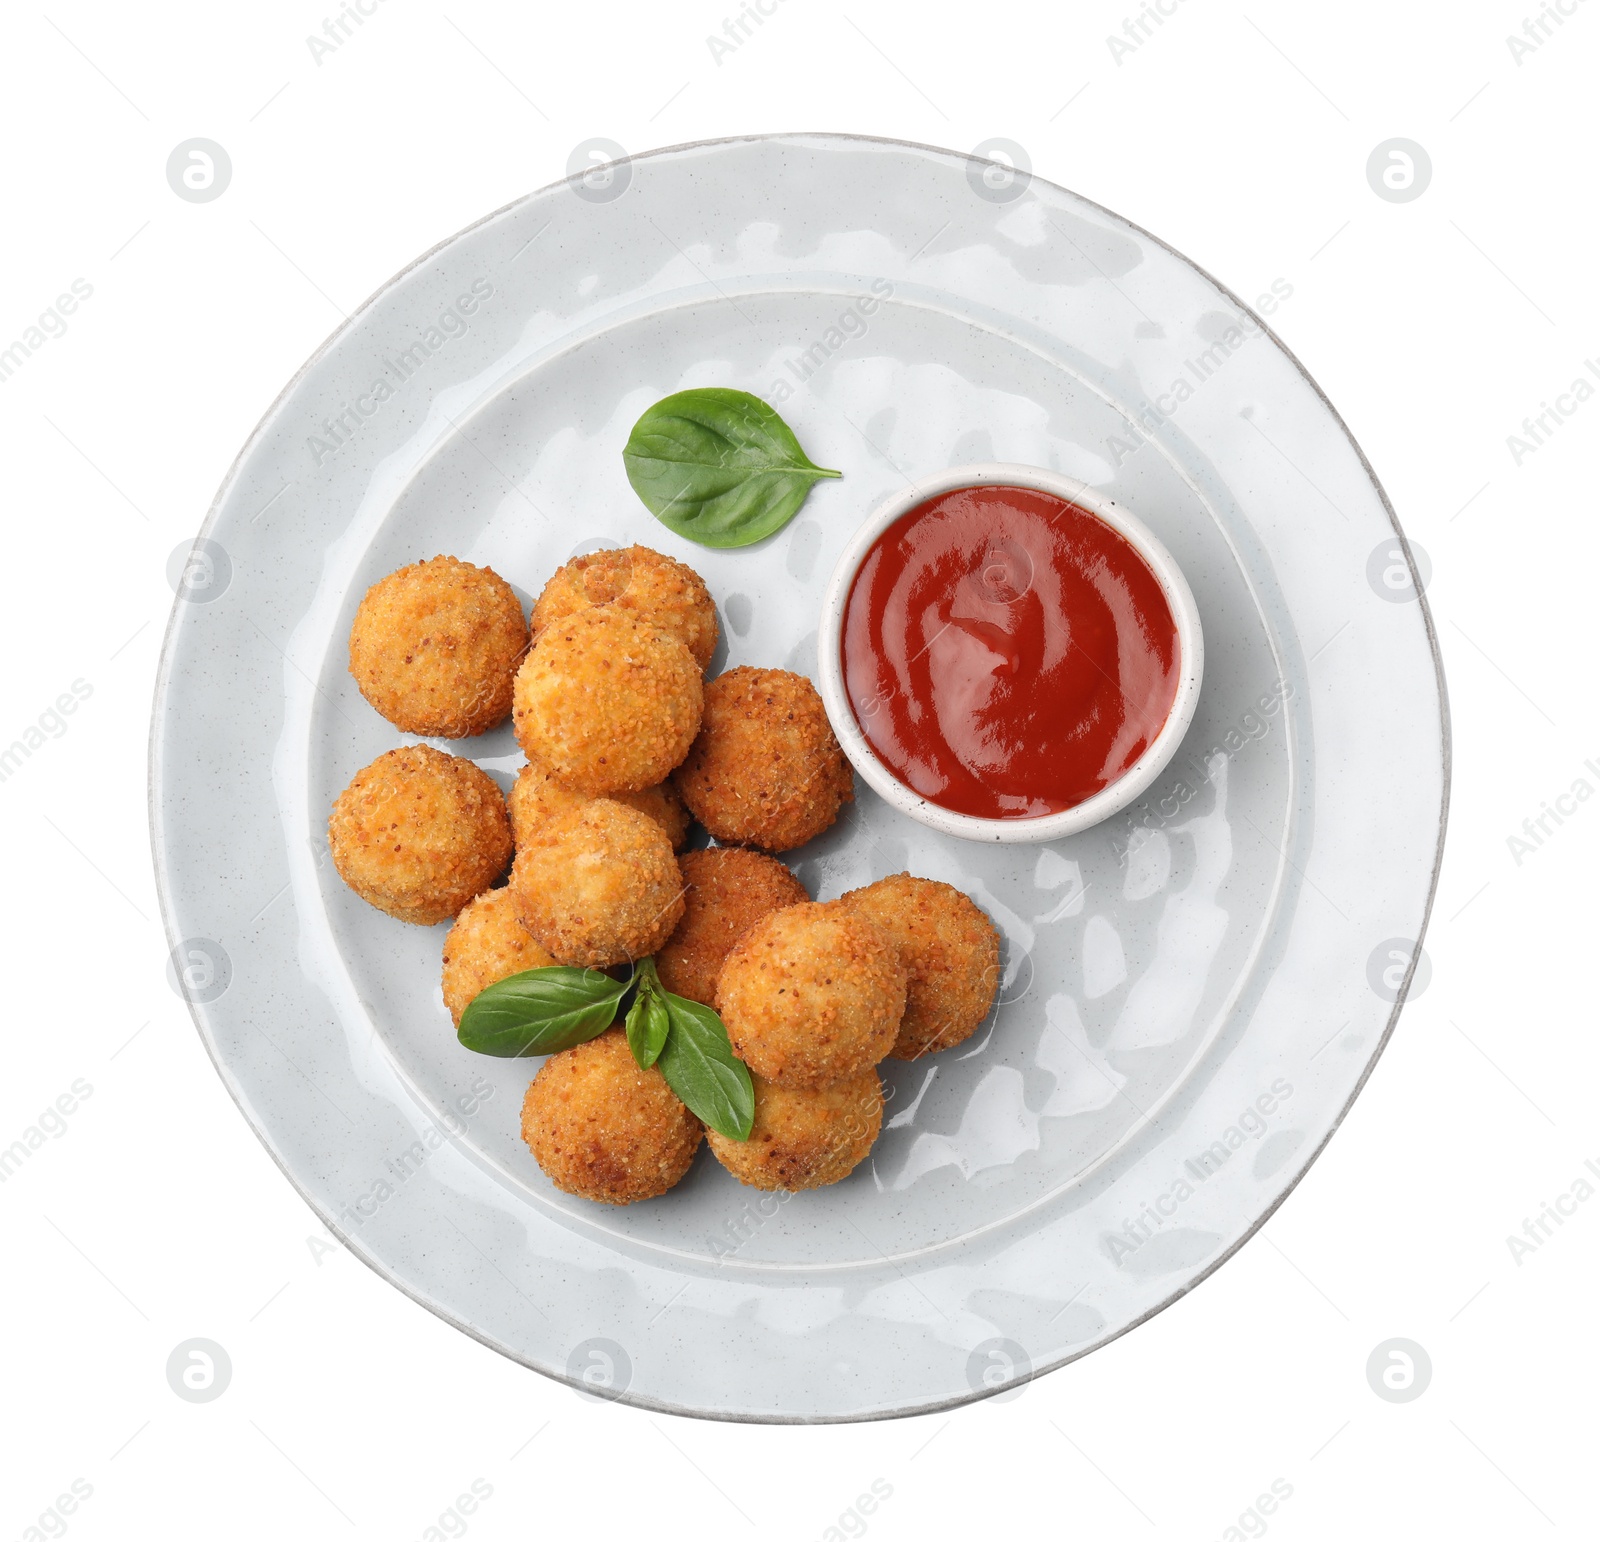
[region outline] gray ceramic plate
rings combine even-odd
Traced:
[[[152,839],[176,974],[223,1080],[287,1176],[357,1254],[428,1308],[529,1367],[641,1405],[722,1418],[818,1421],[909,1414],[958,1403],[1087,1353],[1185,1293],[1253,1233],[1328,1140],[1391,1031],[1433,891],[1447,788],[1446,708],[1430,624],[1390,507],[1338,415],[1243,303],[1154,238],[1064,190],[950,151],[812,134],[680,146],[535,193],[451,239],[386,286],[317,354],[274,405],[227,477],[181,585],[161,665],[152,736]],[[518,1104],[535,1065],[478,1058],[458,1047],[438,994],[442,930],[406,927],[361,904],[331,872],[326,810],[355,770],[402,738],[361,700],[344,667],[351,613],[368,584],[402,563],[444,552],[495,567],[529,597],[569,554],[637,539],[694,564],[719,598],[725,638],[717,663],[813,668],[820,596],[838,554],[866,512],[899,483],[956,463],[997,459],[1064,470],[1137,512],[1182,564],[1200,605],[1208,650],[1204,697],[1187,742],[1146,801],[1108,824],[1050,846],[989,848],[935,835],[859,789],[852,815],[792,859],[818,898],[906,868],[971,892],[1006,938],[1002,1004],[973,1041],[926,1062],[888,1065],[889,1116],[871,1159],[837,1187],[780,1201],[741,1188],[708,1157],[665,1199],[616,1212],[555,1193],[518,1141]],[[708,553],[656,524],[627,487],[619,451],[642,408],[673,390],[717,383],[772,399],[816,460],[846,474],[817,488],[792,526],[759,548]],[[508,784],[519,758],[506,728],[460,748]]]

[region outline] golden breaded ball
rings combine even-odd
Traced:
[[[623,1205],[659,1196],[674,1186],[687,1172],[704,1134],[701,1123],[673,1093],[659,1069],[639,1070],[621,1028],[611,1028],[596,1038],[549,1057],[530,1085],[522,1107],[521,1135],[546,1175],[563,1192],[600,1203]]]
[[[514,678],[530,642],[520,600],[498,574],[444,555],[397,570],[370,587],[357,610],[349,640],[350,670],[367,702],[405,733],[452,738],[479,735],[501,723],[511,711]]]
[[[906,1002],[906,972],[892,939],[870,918],[835,904],[806,903],[785,908],[756,923],[729,954],[718,980],[717,1005],[734,1050],[754,1074],[787,1088],[819,1088],[852,1076],[884,1060],[892,1048]]]
[[[678,859],[686,891],[684,916],[655,959],[661,981],[669,992],[714,1007],[717,977],[729,952],[751,926],[775,911],[811,898],[796,876],[778,860],[749,849],[730,847],[690,851]]]
[[[755,1117],[749,1140],[740,1143],[707,1129],[707,1142],[719,1162],[742,1183],[760,1189],[793,1192],[823,1187],[842,1180],[866,1157],[880,1130],[884,1106],[882,1087],[875,1069],[868,1069],[826,1087],[810,1090],[790,1089],[754,1077]]]
[[[703,695],[701,671],[685,645],[626,611],[607,606],[585,610],[543,629],[516,676],[513,714],[517,738],[530,762],[542,765],[573,790],[593,795],[643,790],[661,783],[685,756],[700,724]]]
[[[524,924],[560,964],[605,967],[652,955],[670,936],[684,911],[683,885],[669,839],[657,823],[637,810],[605,797],[585,802],[541,828],[517,854],[510,881]]]
[[[549,581],[533,606],[532,625],[535,636],[549,625],[591,607],[610,604],[633,613],[684,643],[702,670],[709,664],[719,636],[715,606],[703,580],[690,567],[641,545],[604,550],[570,559]]]
[[[707,684],[700,732],[673,779],[690,810],[720,842],[754,845],[775,852],[798,847],[828,829],[854,794],[850,767],[828,722],[820,696],[809,680],[793,672],[740,666]]]
[[[409,745],[385,753],[357,774],[336,801],[329,822],[329,841],[335,868],[349,886],[372,905],[401,920],[428,926],[452,918],[505,871],[512,854],[510,822],[504,799],[493,779],[470,761],[425,745]]]
[[[442,993],[453,1022],[458,1025],[465,1009],[477,995],[491,984],[523,971],[551,966],[557,962],[535,939],[522,923],[520,909],[509,887],[484,891],[460,912],[446,938],[443,950]]]
[[[999,984],[999,934],[989,917],[965,894],[946,883],[900,873],[844,895],[838,903],[872,917],[895,941],[907,970],[907,1005],[891,1055],[894,1059],[911,1060],[955,1046],[971,1036],[989,1015]]]
[[[590,800],[588,796],[563,787],[544,767],[530,764],[521,769],[507,798],[515,844],[519,849],[532,839],[537,830],[554,818]],[[671,781],[637,792],[617,792],[606,795],[653,818],[662,828],[677,851],[686,839],[692,820]]]

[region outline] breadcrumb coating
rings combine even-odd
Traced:
[[[510,882],[525,926],[559,963],[604,968],[653,954],[669,937],[684,913],[682,879],[667,836],[650,817],[614,800],[596,797],[545,825],[517,855]]]
[[[793,672],[740,666],[707,684],[700,732],[673,778],[691,812],[721,842],[752,845],[774,852],[790,850],[820,835],[835,822],[842,804],[854,798],[851,770],[826,716],[820,696],[809,680]]]
[[[621,1029],[613,1027],[594,1039],[549,1057],[530,1085],[522,1107],[521,1136],[552,1183],[563,1192],[600,1203],[622,1205],[659,1196],[674,1186],[688,1170],[702,1139],[703,1126],[673,1093],[658,1068],[640,1071]]]
[[[709,664],[718,638],[717,610],[702,578],[688,566],[648,548],[636,545],[626,548],[604,550],[570,559],[549,581],[533,607],[532,625],[535,636],[548,626],[590,607],[610,604],[633,613],[685,644],[702,670]]]
[[[740,1182],[757,1189],[795,1192],[828,1186],[843,1179],[866,1157],[881,1128],[884,1105],[882,1087],[876,1071],[870,1068],[823,1088],[808,1090],[787,1088],[754,1077],[755,1115],[750,1138],[741,1143],[707,1129],[707,1142],[718,1161]]]
[[[734,1050],[754,1074],[788,1088],[817,1088],[851,1077],[886,1058],[894,1043],[906,1001],[906,972],[892,939],[871,918],[835,904],[806,903],[785,908],[756,923],[727,956],[717,986],[717,1006]]]
[[[401,920],[428,926],[451,918],[504,872],[512,853],[510,822],[504,799],[493,779],[470,761],[426,745],[407,745],[385,753],[357,774],[336,801],[329,822],[329,842],[335,868],[347,884],[367,902]]]
[[[514,676],[529,646],[529,629],[516,593],[498,574],[446,555],[398,569],[370,588],[357,609],[349,639],[349,669],[364,697],[379,713],[406,733],[458,739],[481,734],[503,721],[511,711]]]
[[[911,1060],[955,1046],[971,1036],[989,1015],[999,984],[999,934],[989,917],[964,893],[945,883],[902,873],[845,894],[838,903],[872,917],[895,941],[907,970],[907,1005],[891,1054],[894,1059]]]
[[[714,1007],[716,982],[728,953],[751,926],[776,910],[808,901],[810,897],[797,877],[777,859],[744,848],[730,847],[689,851],[678,858],[686,893],[684,916],[665,945],[656,953],[656,966],[667,991]]]
[[[590,800],[589,796],[564,787],[546,768],[529,763],[520,770],[507,799],[517,849],[524,847],[547,822]],[[639,792],[617,792],[606,795],[649,816],[662,827],[676,851],[682,847],[693,821],[670,780]]]
[[[513,713],[517,738],[530,761],[544,766],[569,788],[592,795],[641,790],[657,785],[682,761],[699,728],[703,698],[701,670],[685,645],[627,611],[606,605],[583,611],[544,628],[516,676]]]
[[[558,962],[535,939],[522,923],[520,909],[509,887],[485,890],[459,913],[444,942],[441,985],[443,998],[454,1023],[458,1025],[465,1009],[482,990],[504,978],[528,970],[550,966]]]

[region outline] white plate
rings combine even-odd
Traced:
[[[531,195],[446,242],[384,288],[292,381],[238,459],[208,518],[166,639],[152,732],[152,830],[166,923],[202,1035],[231,1093],[291,1180],[356,1253],[430,1309],[531,1368],[643,1405],[721,1418],[819,1421],[913,1413],[961,1402],[1088,1352],[1176,1299],[1241,1245],[1298,1179],[1340,1120],[1392,1029],[1433,893],[1447,788],[1446,711],[1430,619],[1409,583],[1410,555],[1371,469],[1316,386],[1240,301],[1157,240],[1064,190],[949,152],[850,137],[783,136],[676,147]],[[973,1041],[928,1061],[885,1067],[892,1100],[872,1159],[840,1186],[780,1202],[740,1187],[706,1154],[670,1196],[617,1212],[555,1193],[517,1138],[519,1101],[535,1064],[479,1058],[458,1047],[438,994],[441,929],[408,928],[361,904],[333,875],[324,835],[328,807],[354,771],[403,738],[362,701],[346,671],[346,632],[364,588],[397,565],[443,552],[493,566],[529,597],[569,554],[637,539],[695,565],[720,601],[726,664],[813,668],[820,597],[835,560],[866,513],[905,478],[990,459],[1051,466],[1138,510],[1190,579],[1208,640],[1205,691],[1186,744],[1145,803],[1104,826],[1041,848],[985,847],[941,836],[893,812],[861,785],[850,816],[791,860],[818,898],[906,868],[969,890],[1005,933],[1003,1004]],[[817,462],[838,468],[787,530],[758,548],[712,553],[675,539],[628,489],[620,451],[637,414],[670,391],[713,383],[767,394]],[[508,782],[519,759],[508,728],[455,747]]]

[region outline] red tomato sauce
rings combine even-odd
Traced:
[[[856,719],[877,757],[899,780],[936,805],[963,814],[992,818],[1029,818],[1067,810],[1124,775],[1154,741],[1172,708],[1179,681],[1179,649],[1174,618],[1155,574],[1126,538],[1093,515],[1054,495],[1012,485],[963,488],[934,497],[899,518],[872,546],[848,593],[841,647],[846,690]]]

